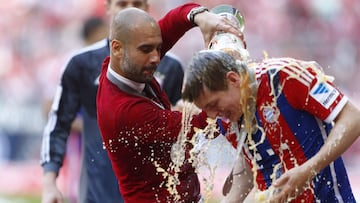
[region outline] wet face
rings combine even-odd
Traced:
[[[243,114],[241,109],[240,98],[240,87],[239,78],[237,74],[233,72],[229,72],[227,78],[228,83],[228,87],[226,90],[216,91],[212,91],[205,87],[204,88],[202,94],[193,102],[197,107],[207,112],[208,116],[214,119],[214,118],[219,117],[223,117],[228,119],[232,121],[237,121]]]
[[[135,7],[141,9],[145,11],[148,11],[148,5],[147,0],[112,0],[110,1],[111,2],[107,1],[107,12],[110,17],[111,20],[113,16],[114,16],[121,10],[126,9],[124,8]]]
[[[160,61],[160,51],[162,43],[161,33],[159,28],[157,25],[140,26],[135,29],[128,41],[128,42],[121,46],[123,50],[118,53],[122,53],[122,57],[119,61],[119,66],[123,75],[128,78],[134,81],[144,83],[149,82],[153,79],[153,75]]]

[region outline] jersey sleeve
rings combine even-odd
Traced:
[[[348,99],[334,84],[330,76],[325,75],[320,65],[315,62],[309,62],[290,59],[286,59],[286,63],[280,67],[279,71],[282,89],[290,104],[295,108],[304,110],[314,115],[318,118],[326,122],[330,123],[334,120],[345,105]]]
[[[42,141],[42,145],[40,161],[44,171],[52,171],[58,173],[61,166],[62,166],[64,158],[66,152],[67,140],[70,134],[71,125],[79,111],[80,107],[80,96],[76,83],[78,83],[76,70],[78,70],[76,61],[73,56],[66,66],[61,78],[61,85],[57,89],[48,117],[48,120],[43,132]]]

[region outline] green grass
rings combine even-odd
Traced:
[[[41,203],[41,196],[39,195],[6,195],[0,194],[0,203]],[[66,199],[64,203],[68,203],[68,201]]]
[[[1,195],[0,193],[0,203],[39,203],[41,202],[41,198],[40,196],[24,195]]]
[[[11,195],[5,194],[7,195],[1,194],[0,195],[0,203],[41,203],[41,196],[39,195]],[[68,203],[68,201],[66,199],[64,203]]]

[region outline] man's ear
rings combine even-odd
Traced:
[[[112,55],[119,58],[123,56],[123,45],[120,41],[116,40],[112,40],[110,45],[111,47],[111,49]]]
[[[238,73],[233,71],[229,71],[228,73],[227,71],[226,77],[227,80],[230,86],[230,84],[236,85],[240,85],[240,77]]]

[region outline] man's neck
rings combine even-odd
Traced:
[[[117,72],[112,68],[110,64],[109,65],[108,70],[110,74],[114,76],[116,79],[127,85],[133,89],[140,93],[142,92],[145,86],[145,83],[139,83],[129,79],[123,76]]]

